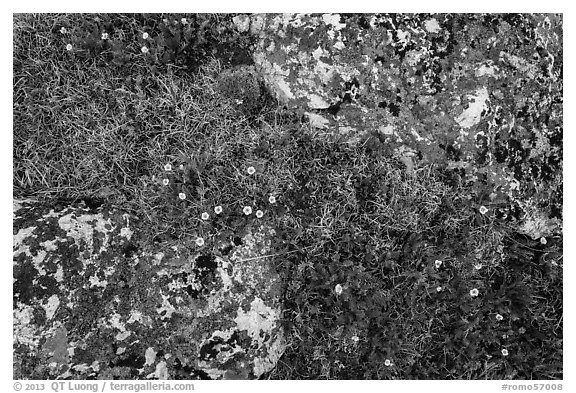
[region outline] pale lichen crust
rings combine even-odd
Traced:
[[[228,255],[200,254],[192,241],[188,243],[139,246],[137,219],[117,210],[100,208],[95,212],[79,207],[68,207],[58,212],[31,201],[14,201],[14,378],[51,379],[61,378],[82,379],[97,377],[106,379],[257,378],[273,368],[286,347],[280,322],[279,279],[268,258],[273,230],[267,227],[248,228],[240,244],[232,247]]]

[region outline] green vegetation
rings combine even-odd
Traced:
[[[282,108],[268,95],[256,71],[245,63],[250,43],[248,36],[231,32],[231,15],[15,15],[14,20],[14,196],[66,201],[91,198],[119,206],[141,217],[148,232],[144,238],[159,240],[202,236],[209,248],[217,238],[239,233],[249,222],[260,219],[277,229],[275,263],[286,284],[284,304],[289,347],[269,379],[553,379],[562,378],[562,239],[550,238],[544,243],[516,233],[511,222],[497,218],[495,207],[480,213],[483,198],[452,171],[435,165],[422,166],[412,172],[392,155],[378,133],[369,134],[357,144],[315,133],[298,114]],[[264,211],[262,218],[242,213],[244,205]],[[214,207],[220,205],[224,211],[215,219]],[[203,212],[210,213],[210,220],[200,219]]]

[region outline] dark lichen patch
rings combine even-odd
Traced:
[[[205,343],[200,347],[199,356],[200,360],[211,360],[215,359],[222,352],[228,352],[232,351],[234,347],[238,346],[239,342],[238,341],[239,338],[237,332],[235,332],[227,339],[223,338],[219,336],[212,337]]]
[[[123,247],[122,254],[124,258],[131,258],[138,250],[138,246],[135,244],[131,242],[126,244]]]
[[[138,370],[144,367],[145,362],[145,358],[142,356],[137,354],[136,348],[131,348],[131,352],[125,355],[121,355],[116,358],[108,363],[108,367],[113,368],[124,368],[130,371],[130,379],[138,378],[139,374]]]
[[[14,262],[17,262],[13,268],[13,275],[15,280],[13,286],[13,294],[15,303],[18,301],[27,304],[32,304],[33,300],[42,296],[38,293],[40,289],[33,285],[34,280],[38,277],[38,272],[32,263],[26,259],[25,255],[23,254]]]
[[[201,270],[208,271],[213,271],[217,268],[217,264],[213,255],[201,255],[196,258],[196,267]]]
[[[192,379],[201,380],[210,380],[211,378],[203,371],[195,368],[187,364],[183,364],[177,356],[174,361],[171,368],[173,372],[173,380],[188,380]]]
[[[227,244],[220,248],[220,252],[223,256],[227,256],[233,248],[233,245],[229,244]]]

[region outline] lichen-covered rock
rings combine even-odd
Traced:
[[[558,220],[562,219],[562,61],[563,47],[562,16],[550,14],[437,14],[433,15],[371,14],[258,14],[234,18],[238,30],[258,37],[253,59],[269,88],[283,104],[300,110],[309,117],[311,126],[324,129],[326,135],[344,136],[350,142],[364,141],[368,138],[377,140],[412,171],[422,164],[434,164],[453,172],[458,182],[475,187],[480,204],[499,207],[499,217],[517,224],[535,214],[523,208],[528,205],[539,209],[537,215]],[[559,234],[560,225],[553,225],[548,233]]]
[[[59,212],[30,200],[14,201],[14,379],[71,378],[132,379],[257,378],[274,367],[285,346],[280,320],[280,282],[268,259],[273,231],[266,227],[248,228],[244,237],[229,245],[226,255],[198,248],[192,241],[172,244],[149,244],[138,238],[138,222],[132,216],[113,209],[99,208],[95,211],[69,205]]]

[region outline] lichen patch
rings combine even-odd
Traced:
[[[249,311],[245,312],[240,308],[238,308],[236,318],[233,320],[236,322],[238,330],[245,330],[252,339],[254,341],[258,342],[258,347],[262,347],[265,335],[270,334],[275,327],[279,318],[278,311],[266,305],[260,298],[256,297],[250,304],[250,308]]]
[[[473,102],[470,102],[468,108],[463,111],[455,120],[462,128],[470,128],[479,123],[481,119],[482,112],[486,107],[486,102],[488,101],[489,97],[488,91],[486,87],[482,87],[477,91],[475,95],[470,95],[466,96]]]

